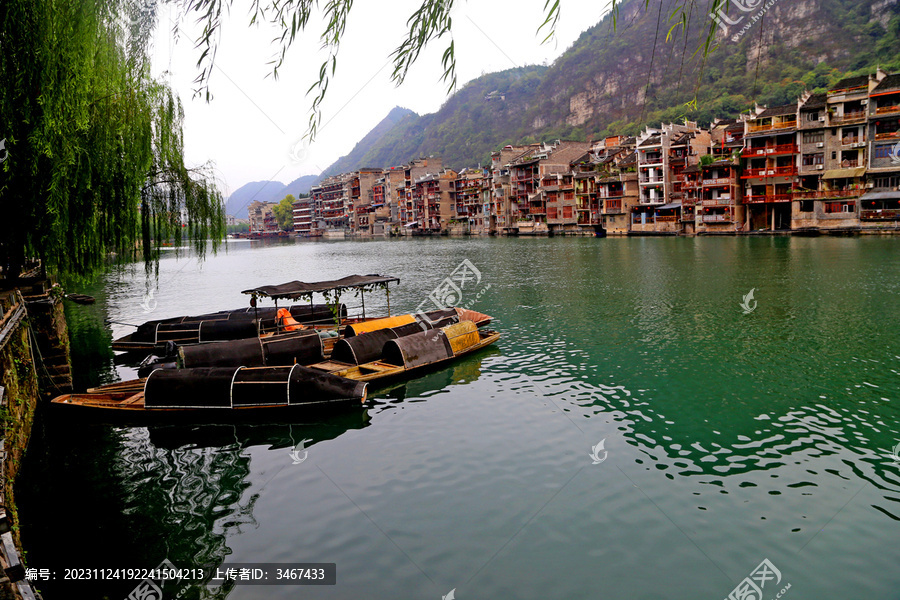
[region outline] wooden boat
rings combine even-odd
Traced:
[[[473,321],[461,321],[456,324],[441,328],[386,340],[382,348],[380,357],[374,360],[366,360],[372,356],[366,351],[372,347],[364,342],[368,336],[381,336],[382,332],[367,333],[355,338],[347,338],[337,343],[331,359],[310,365],[312,369],[358,381],[370,382],[407,377],[417,372],[432,369],[491,345],[500,338],[500,333],[492,330],[479,329]]]
[[[282,417],[303,408],[319,408],[366,401],[366,388],[351,387],[376,381],[383,383],[441,367],[463,356],[471,354],[496,342],[501,337],[497,331],[481,329],[472,321],[462,321],[452,325],[386,340],[378,359],[361,363],[353,363],[370,342],[383,332],[370,332],[342,340],[335,346],[335,353],[348,360],[329,359],[306,367],[297,365],[286,367],[218,367],[168,370],[158,369],[145,379],[113,384],[90,390],[85,394],[69,394],[54,399],[50,405],[67,408],[71,414],[78,407],[80,415],[96,419],[125,417],[131,419],[146,417],[166,419],[189,418],[211,423],[224,419],[248,418],[252,411],[267,418]]]
[[[333,330],[350,324],[371,320],[365,316],[365,292],[375,289],[388,290],[389,283],[399,283],[399,278],[379,275],[352,275],[341,279],[309,283],[295,281],[277,285],[260,286],[241,292],[251,296],[250,307],[192,316],[185,316],[149,321],[138,326],[135,332],[114,340],[112,344],[113,350],[146,354],[163,351],[170,342],[176,345],[251,338],[280,333],[283,329],[278,322],[278,300],[305,301],[288,307],[290,318],[307,327],[319,330]],[[340,294],[348,290],[361,295],[363,303],[361,317],[348,317],[346,305],[340,303]],[[330,304],[312,304],[313,295],[319,293],[335,299]],[[257,307],[259,298],[274,299],[275,307]],[[390,307],[388,294],[388,313]]]
[[[275,334],[281,331],[277,323],[277,308],[268,307],[229,310],[201,315],[177,317],[170,319],[149,321],[137,326],[137,331],[112,341],[112,350],[147,354],[163,350],[171,343],[175,345],[244,339]],[[326,305],[297,305],[286,308],[296,322],[310,329],[323,330],[335,328],[332,312]],[[348,319],[345,305],[340,305],[341,325],[354,321]]]
[[[314,410],[323,410],[363,404],[367,397],[367,384],[293,364],[287,367],[242,367],[157,370],[144,380],[110,385],[86,394],[66,394],[51,400],[51,407],[68,418],[82,418],[94,421],[155,422],[243,423],[249,421],[280,422]]]
[[[384,340],[452,324],[467,319],[483,324],[490,322],[490,316],[470,310],[454,308],[415,315],[409,314],[346,325],[340,337],[321,338],[318,331],[310,329],[284,332],[239,340],[188,344],[174,348],[163,357],[149,356],[139,365],[138,376],[144,377],[154,370],[160,368],[177,368],[242,366],[285,366],[295,364],[306,365],[321,361],[329,357],[336,342],[343,337],[353,337],[358,333],[378,331],[388,332]]]
[[[86,305],[94,304],[96,300],[94,297],[88,295],[75,293],[69,293],[65,294],[65,298],[70,300],[76,303]]]

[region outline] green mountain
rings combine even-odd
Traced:
[[[441,155],[445,166],[459,167],[488,163],[490,152],[509,143],[562,139],[584,140],[609,134],[634,134],[643,126],[687,118],[705,124],[717,117],[732,117],[758,103],[774,105],[792,102],[805,89],[824,88],[848,73],[872,72],[878,65],[889,71],[900,71],[900,4],[895,0],[777,0],[757,22],[751,20],[766,4],[743,0],[742,5],[756,5],[756,11],[744,13],[732,4],[727,16],[738,23],[723,31],[704,11],[705,3],[685,3],[692,9],[685,25],[669,19],[677,0],[624,0],[616,13],[584,32],[574,44],[549,67],[524,67],[486,75],[471,81],[454,93],[436,113],[420,116],[406,110],[390,124],[383,121],[350,152],[325,170],[325,175],[350,171],[361,167],[397,165],[419,156]],[[711,26],[717,31],[713,46],[705,56],[701,47]]]
[[[380,167],[385,165],[379,162],[369,162],[374,150],[382,145],[385,136],[399,127],[403,128],[406,121],[419,119],[418,115],[409,109],[396,107],[363,138],[359,141],[348,155],[342,157],[325,170],[325,174],[334,174],[351,171],[367,166]]]
[[[286,185],[277,181],[266,181],[250,182],[240,187],[229,196],[226,202],[226,214],[240,218],[247,218],[249,204],[254,201],[269,202],[279,202],[290,193],[296,197],[309,193],[310,188],[319,181],[320,175],[304,175]]]

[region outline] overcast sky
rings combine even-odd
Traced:
[[[440,40],[421,55],[404,85],[398,88],[390,81],[390,54],[403,38],[406,20],[419,5],[419,1],[403,0],[388,2],[358,0],[353,6],[338,57],[338,70],[329,87],[317,141],[305,148],[301,139],[306,130],[311,99],[304,94],[316,77],[325,55],[319,48],[320,19],[312,19],[306,34],[293,45],[276,81],[270,75],[269,62],[277,51],[271,40],[282,32],[264,24],[250,27],[245,0],[235,0],[232,12],[225,21],[211,82],[212,102],[192,97],[198,52],[192,44],[199,30],[191,17],[182,20],[179,35],[173,35],[173,6],[163,6],[154,41],[154,74],[166,77],[184,102],[186,157],[194,165],[213,160],[224,196],[251,181],[275,180],[287,183],[302,175],[318,173],[348,151],[396,105],[424,114],[436,111],[447,98],[445,85],[439,80],[445,40]],[[535,32],[542,21],[544,0],[493,0],[486,2],[456,0],[453,16],[459,87],[482,74],[530,64],[549,64],[576,40],[580,33],[598,22],[608,6],[608,2],[563,2],[556,41],[543,45]]]

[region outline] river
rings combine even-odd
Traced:
[[[37,583],[46,598],[127,598],[136,582],[112,579],[77,582],[63,580],[69,567],[154,568],[165,560],[180,568],[227,563],[336,563],[336,585],[167,585],[166,598],[429,599],[718,599],[755,584],[766,598],[894,598],[900,586],[900,424],[900,336],[900,255],[895,237],[731,237],[727,238],[490,238],[353,241],[229,242],[221,253],[198,262],[189,252],[167,252],[149,281],[142,266],[113,270],[88,290],[98,304],[68,307],[77,387],[132,377],[133,368],[114,364],[108,341],[132,329],[103,319],[127,323],[247,305],[239,290],[262,284],[378,273],[400,277],[390,296],[392,312],[413,311],[463,263],[471,276],[460,289],[461,303],[491,315],[502,338],[495,346],[434,373],[378,393],[365,408],[306,423],[265,426],[156,427],[71,426],[42,406],[17,490],[27,564],[52,570],[54,580]],[[366,310],[377,314],[387,310],[383,293],[366,294]]]

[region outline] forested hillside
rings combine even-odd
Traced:
[[[557,139],[585,139],[611,133],[635,134],[643,126],[687,118],[706,124],[717,116],[732,117],[756,103],[777,104],[793,101],[804,89],[823,88],[850,72],[870,72],[878,66],[900,72],[900,5],[897,0],[780,0],[736,42],[737,25],[725,32],[717,28],[714,44],[706,55],[701,49],[712,20],[697,7],[691,14],[685,29],[668,21],[673,1],[627,0],[621,4],[614,25],[611,16],[586,31],[551,67],[525,67],[484,75],[462,86],[436,113],[420,116],[404,110],[387,131],[382,122],[376,134],[324,171],[328,175],[368,166],[393,166],[418,156],[441,155],[445,165],[459,167],[487,163],[491,151],[508,143]]]

